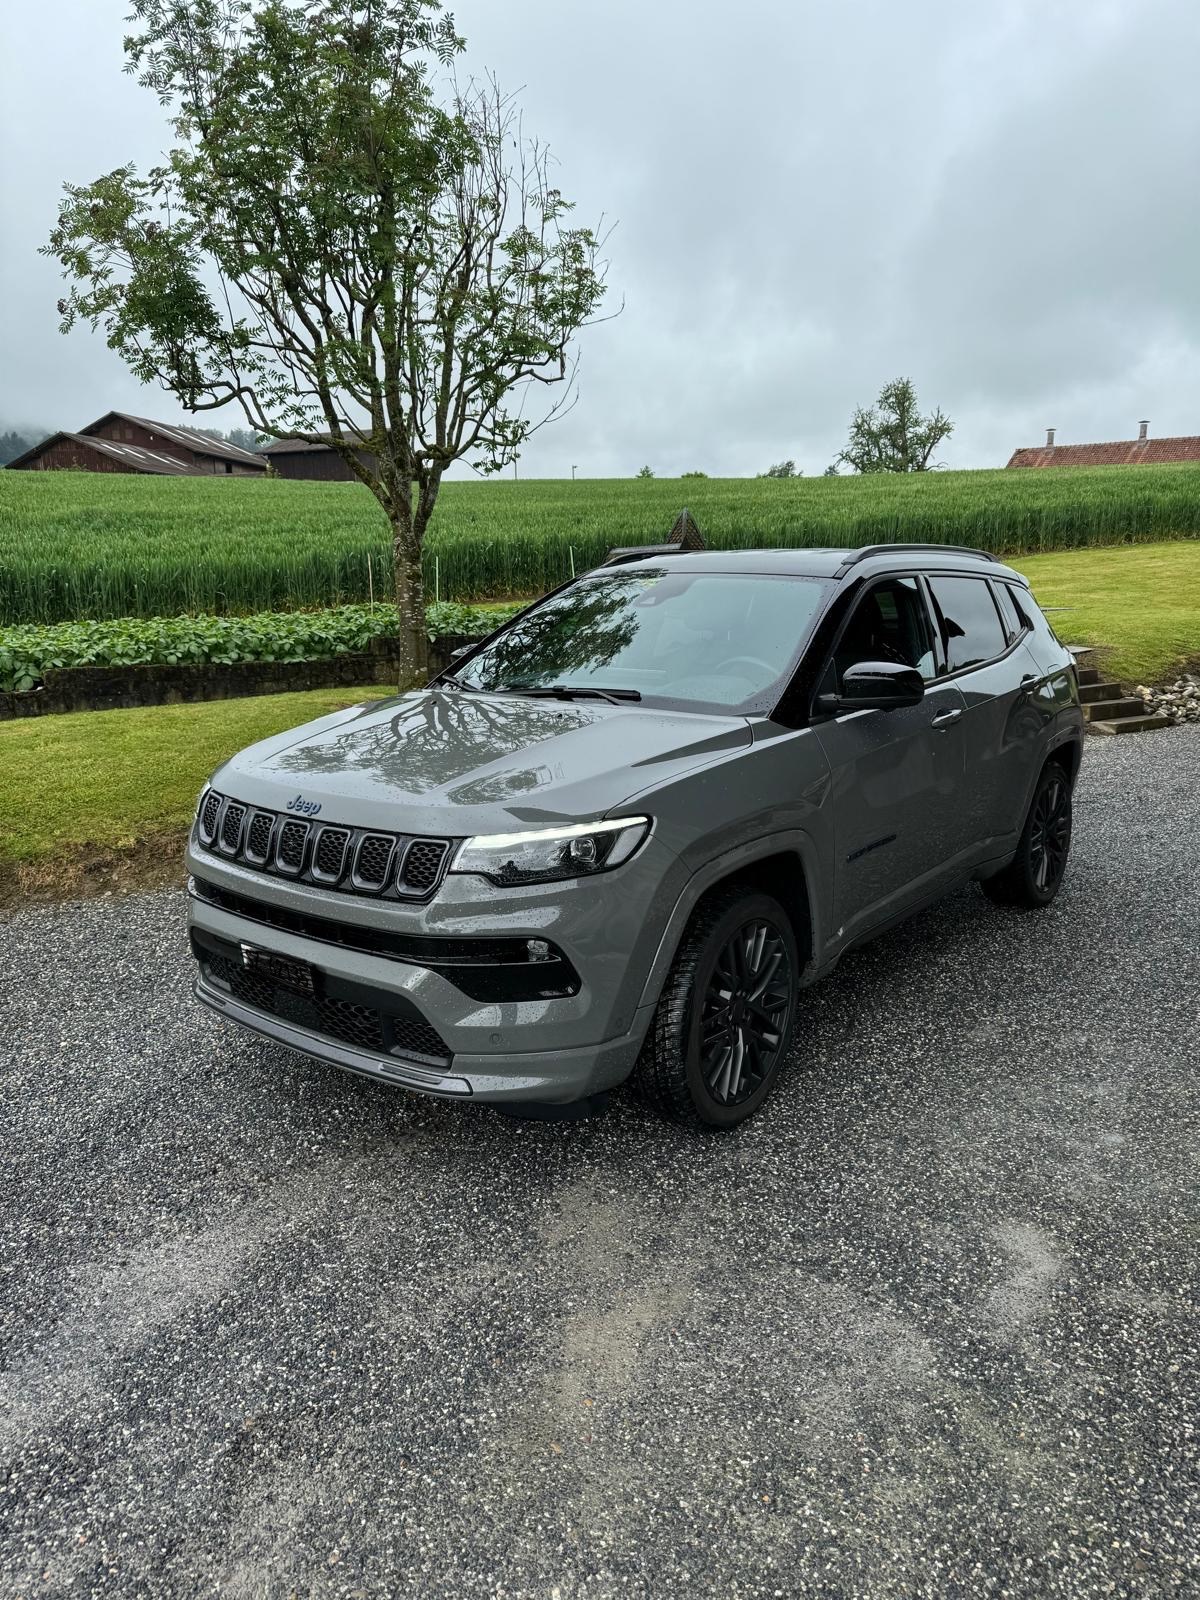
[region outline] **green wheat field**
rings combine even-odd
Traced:
[[[662,541],[681,508],[688,506],[712,548],[845,546],[905,540],[963,543],[1010,555],[1200,535],[1200,465],[1158,467],[966,472],[828,479],[556,480],[465,482],[444,485],[425,553],[428,599],[462,601],[535,595],[598,563],[612,546]],[[237,479],[159,479],[129,475],[0,471],[0,624],[200,613],[231,614],[324,607],[386,596],[389,583],[388,526],[370,494],[359,485]]]

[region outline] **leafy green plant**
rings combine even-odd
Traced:
[[[196,663],[227,665],[256,661],[278,662],[320,659],[368,649],[373,639],[396,634],[396,607],[349,605],[320,612],[270,613],[239,618],[207,616],[77,622],[45,626],[26,625],[0,629],[0,689],[22,691],[36,688],[48,670],[71,667]],[[521,606],[481,607],[442,604],[427,609],[427,629],[431,639],[441,633],[486,634],[496,628]]]

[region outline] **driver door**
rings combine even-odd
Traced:
[[[814,719],[813,730],[829,761],[832,783],[829,801],[836,852],[832,938],[839,947],[935,892],[953,877],[958,832],[954,818],[963,801],[965,766],[961,727],[966,702],[955,684],[934,682],[939,671],[936,638],[921,587],[914,577],[889,576],[871,584],[855,602],[818,684],[817,694],[837,692],[846,667],[865,660],[901,662],[919,670],[926,683],[925,697],[917,705],[891,710],[866,709]]]

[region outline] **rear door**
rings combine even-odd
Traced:
[[[941,666],[926,597],[916,576],[892,576],[873,581],[856,600],[818,683],[817,693],[835,692],[847,666],[866,660],[901,661],[920,670],[927,686],[925,698],[915,706],[889,711],[865,710],[814,720],[814,730],[831,767],[832,791],[829,799],[835,848],[833,940],[840,945],[936,890],[951,874],[961,832],[956,822],[964,774],[963,747],[959,728],[966,706],[957,684],[937,681]]]
[[[990,581],[980,575],[931,573],[927,576],[948,682],[955,684],[963,696],[965,711],[961,732],[965,767],[958,818],[959,851],[982,862],[1008,846],[1021,825],[1043,722],[1031,701],[1042,673],[1028,646],[1026,630],[1014,633]]]

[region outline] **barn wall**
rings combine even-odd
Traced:
[[[280,478],[325,481],[353,481],[353,475],[349,467],[331,450],[319,449],[308,452],[282,452],[268,456],[271,466]],[[365,452],[362,459],[369,468],[374,469],[375,458]]]

